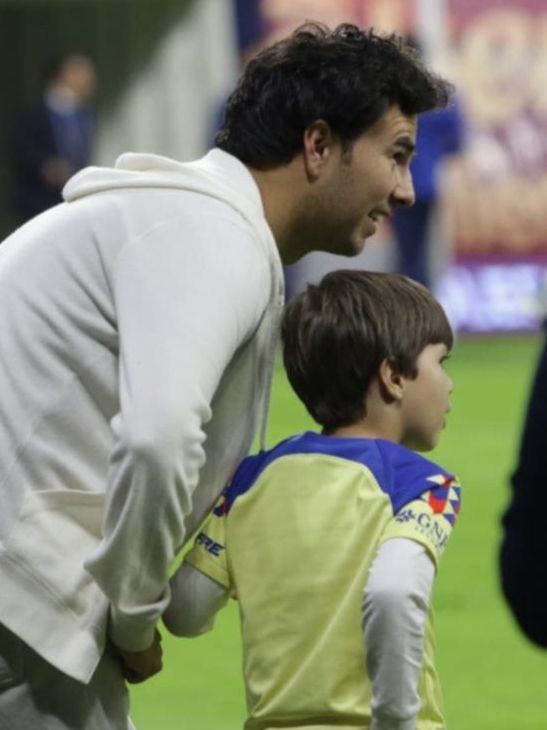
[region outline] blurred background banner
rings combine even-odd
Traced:
[[[455,255],[454,265],[441,280],[439,294],[458,329],[473,331],[536,329],[544,315],[547,251],[547,86],[547,6],[544,0],[522,0],[510,3],[500,0],[447,0],[448,31],[454,47],[454,77],[466,111],[468,131],[466,153],[446,167],[443,182],[443,211],[453,236]]]

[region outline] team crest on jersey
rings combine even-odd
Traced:
[[[438,486],[422,494],[421,499],[425,501],[431,508],[434,514],[439,514],[443,516],[452,527],[454,525],[460,510],[461,496],[461,487],[456,478],[447,476],[442,474],[438,474],[427,478],[426,481],[432,482]]]

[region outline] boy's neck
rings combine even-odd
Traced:
[[[393,430],[394,429],[377,426],[363,422],[359,422],[347,426],[343,426],[338,428],[328,435],[335,437],[356,438],[375,439],[379,439],[391,441],[398,443],[400,442]]]
[[[371,385],[365,404],[365,415],[354,423],[337,428],[331,435],[338,437],[378,439],[401,443],[403,435],[398,403],[394,401],[387,401],[382,395],[376,380]]]

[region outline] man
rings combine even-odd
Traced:
[[[56,56],[50,63],[45,74],[46,85],[42,97],[38,103],[21,113],[15,121],[9,147],[14,173],[14,204],[17,221],[21,223],[52,206],[62,202],[62,188],[69,178],[77,171],[89,164],[95,124],[94,115],[90,102],[95,92],[96,84],[95,70],[92,61],[83,53],[68,53]]]
[[[31,221],[3,244],[0,253],[0,377],[3,399],[0,415],[0,579],[2,586],[0,656],[7,657],[6,688],[0,695],[0,720],[10,716],[10,727],[127,728],[127,695],[112,644],[128,681],[142,681],[161,669],[161,649],[154,625],[169,601],[168,570],[174,555],[212,506],[228,476],[249,449],[257,423],[264,424],[283,289],[281,266],[315,249],[354,255],[394,207],[414,201],[409,162],[414,148],[417,114],[447,102],[449,85],[428,73],[394,38],[384,38],[346,24],[333,31],[311,23],[265,51],[250,63],[228,103],[226,120],[213,151],[197,162],[184,164],[151,155],[124,155],[114,169],[87,169],[74,176],[65,189],[65,203]],[[21,653],[27,666],[40,666],[33,679],[16,672]],[[12,718],[25,715],[30,720],[16,724]]]

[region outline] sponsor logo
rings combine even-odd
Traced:
[[[222,545],[215,541],[205,533],[201,531],[198,535],[195,542],[196,544],[201,546],[209,553],[214,556],[219,556],[220,552],[225,549]]]
[[[399,512],[395,517],[395,522],[405,524],[413,523],[416,530],[430,541],[435,547],[440,555],[448,543],[449,534],[438,519],[433,515],[413,509],[410,507]]]
[[[413,509],[408,508],[401,511],[396,515],[395,520],[400,523],[405,523],[416,519],[416,514]]]

